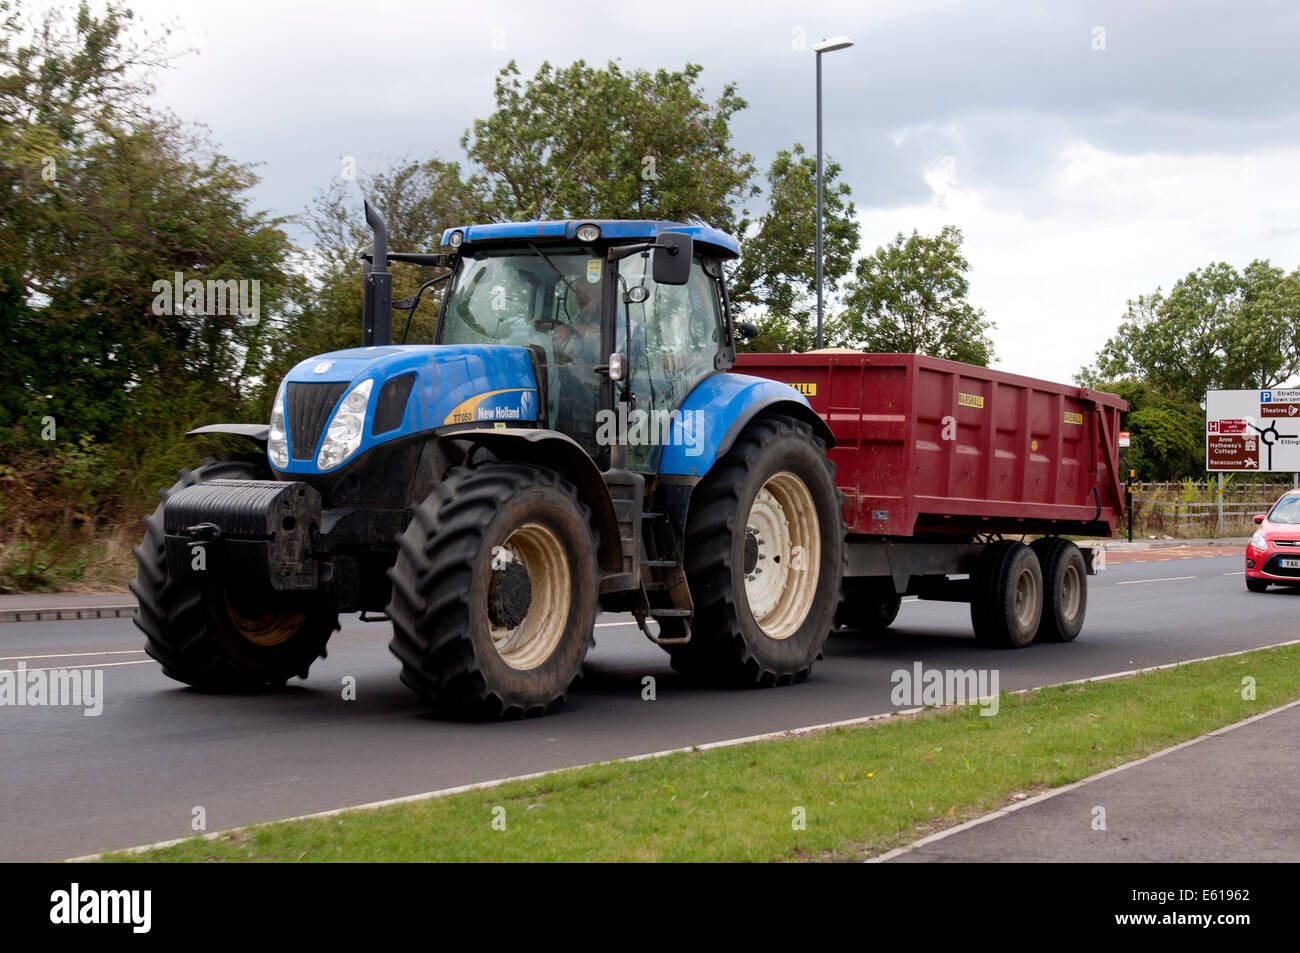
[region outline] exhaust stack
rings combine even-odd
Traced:
[[[384,346],[391,343],[392,276],[387,269],[388,257],[386,224],[382,216],[366,200],[365,205],[365,215],[373,235],[370,262],[363,266],[364,285],[363,304],[363,335],[362,346]]]

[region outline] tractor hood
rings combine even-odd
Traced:
[[[296,365],[284,378],[273,413],[268,455],[275,470],[289,474],[315,474],[334,470],[379,444],[418,432],[490,422],[517,423],[538,420],[539,401],[530,352],[525,347],[500,345],[391,345],[348,349],[315,356]],[[277,434],[286,451],[277,456]]]

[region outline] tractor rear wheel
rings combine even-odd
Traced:
[[[402,661],[402,680],[433,708],[452,717],[499,718],[540,714],[562,699],[581,671],[586,652],[592,646],[598,595],[597,545],[588,510],[579,500],[574,487],[547,468],[502,463],[455,468],[414,511],[390,574],[393,592],[387,611],[394,625],[390,649]]]
[[[167,676],[206,691],[248,691],[283,685],[292,676],[306,677],[313,661],[325,655],[326,642],[339,627],[337,610],[317,593],[289,593],[252,585],[202,586],[195,582],[171,578],[167,565],[163,513],[168,497],[186,487],[216,479],[258,480],[272,478],[264,456],[258,454],[236,454],[221,460],[205,459],[197,470],[181,470],[177,484],[160,493],[161,503],[145,521],[147,533],[134,551],[139,571],[129,587],[139,602],[133,621],[146,635],[145,651],[160,663]]]
[[[690,642],[669,647],[673,667],[679,671],[738,685],[776,686],[806,677],[834,627],[843,566],[845,530],[841,515],[841,500],[825,445],[806,423],[776,416],[759,418],[745,427],[731,448],[713,467],[693,492],[686,528],[685,567],[694,604]]]

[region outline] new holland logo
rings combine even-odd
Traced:
[[[817,386],[815,382],[797,382],[789,385],[803,396],[812,397],[817,395]]]
[[[984,405],[984,399],[982,395],[976,395],[958,392],[958,405],[973,408],[983,409]]]

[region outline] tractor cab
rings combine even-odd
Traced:
[[[734,350],[721,263],[739,254],[736,240],[712,228],[654,221],[559,221],[481,225],[447,230],[443,244],[454,248],[449,286],[442,302],[435,343],[461,345],[510,344],[533,348],[544,368],[542,424],[574,438],[602,467],[609,466],[610,446],[625,445],[629,468],[652,473],[657,467],[663,435],[686,396],[704,377],[732,365]]]

